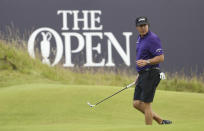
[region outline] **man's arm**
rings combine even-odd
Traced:
[[[164,55],[162,54],[163,55],[156,56],[151,59],[146,60],[142,60],[141,58],[141,60],[137,60],[136,63],[139,67],[141,67],[145,66],[149,64],[150,65],[158,64],[164,61]]]
[[[147,60],[148,64],[152,65],[157,64],[158,64],[164,61],[164,55],[162,54],[163,55],[156,56],[151,59]],[[148,61],[149,61],[149,62],[148,63]]]

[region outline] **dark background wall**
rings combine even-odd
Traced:
[[[138,35],[135,29],[134,21],[137,16],[146,16],[149,18],[151,25],[151,31],[155,32],[160,37],[165,53],[165,61],[162,65],[163,70],[172,72],[179,71],[184,69],[187,72],[191,70],[200,72],[203,71],[204,63],[203,57],[204,53],[203,51],[204,47],[203,37],[204,37],[203,29],[204,17],[204,0],[18,0],[14,1],[6,0],[0,0],[0,30],[4,32],[5,30],[5,26],[13,23],[15,27],[19,28],[22,31],[45,26],[50,27],[56,30],[60,30],[62,26],[62,18],[57,15],[57,10],[63,9],[64,10],[102,10],[101,22],[103,25],[103,30],[107,32],[109,31],[114,33],[118,39],[122,39],[120,36],[122,32],[133,32],[133,36],[131,38],[131,68],[135,67],[135,44],[137,36]]]

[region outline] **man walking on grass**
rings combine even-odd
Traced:
[[[162,119],[159,115],[152,111],[151,104],[153,101],[156,89],[160,81],[160,72],[159,63],[163,62],[164,60],[164,56],[160,40],[156,34],[155,34],[149,30],[149,23],[147,18],[145,17],[138,17],[136,20],[136,28],[139,33],[139,35],[136,44],[136,68],[138,72],[138,75],[136,79],[136,85],[134,95],[134,99],[133,104],[134,108],[145,114],[145,123],[148,125],[152,125],[153,118],[158,124],[169,124],[173,123],[169,120],[166,120]]]

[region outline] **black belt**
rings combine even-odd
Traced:
[[[138,72],[140,74],[145,73],[143,72],[147,72],[153,70],[160,70],[160,68],[158,67],[153,67],[151,68],[147,68]]]

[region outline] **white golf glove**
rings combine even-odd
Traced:
[[[160,73],[160,78],[161,80],[165,80],[166,78],[165,73],[163,72]]]

